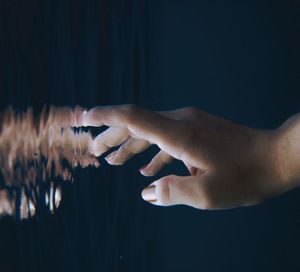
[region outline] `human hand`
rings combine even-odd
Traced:
[[[153,204],[163,206],[182,204],[202,209],[220,209],[257,204],[270,197],[283,193],[294,186],[282,179],[282,173],[277,155],[277,135],[276,131],[259,130],[245,127],[190,107],[172,111],[154,112],[132,105],[123,105],[119,106],[112,106],[96,107],[87,111],[79,110],[65,116],[72,119],[73,125],[78,126],[108,126],[110,127],[96,137],[91,148],[92,153],[99,156],[116,146],[121,146],[105,158],[110,165],[121,165],[135,155],[143,151],[154,143],[161,149],[146,166],[140,169],[141,175],[152,176],[174,159],[181,160],[189,170],[190,175],[186,176],[169,175],[152,182],[142,193],[142,197],[147,201]]]

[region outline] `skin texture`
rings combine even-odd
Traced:
[[[150,162],[140,169],[141,174],[148,176],[153,176],[168,163],[175,159],[182,161],[190,172],[188,176],[169,175],[156,180],[143,190],[142,195],[143,199],[155,205],[166,206],[182,204],[201,209],[224,209],[258,204],[269,198],[283,193],[297,186],[297,178],[300,160],[296,160],[292,166],[286,162],[294,159],[296,155],[295,146],[298,146],[297,136],[300,132],[299,118],[294,118],[276,130],[259,130],[243,126],[209,114],[193,107],[184,108],[172,111],[154,112],[132,105],[112,106],[96,107],[85,111],[79,107],[73,110],[66,108],[57,108],[57,120],[63,124],[70,123],[74,126],[108,126],[109,128],[100,134],[94,139],[91,151],[95,156],[100,156],[115,146],[119,146],[118,150],[111,153],[105,158],[110,165],[122,165],[134,155],[144,151],[153,143],[161,149]]]

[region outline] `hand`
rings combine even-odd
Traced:
[[[110,153],[106,158],[107,162],[113,165],[121,165],[135,155],[143,151],[154,143],[161,149],[146,166],[139,170],[144,176],[152,176],[174,159],[181,160],[189,170],[190,175],[186,176],[169,175],[152,182],[142,193],[142,197],[147,201],[153,204],[164,206],[183,204],[202,209],[220,209],[257,204],[268,198],[284,192],[293,187],[282,178],[277,156],[277,131],[258,130],[242,126],[212,115],[194,108],[185,108],[173,111],[159,112],[154,112],[131,105],[96,107],[88,111],[84,111],[79,108],[72,114],[63,114],[67,120],[71,120],[75,126],[109,126],[109,128],[96,137],[91,148],[91,152],[98,156],[116,146],[120,146],[117,151]],[[62,123],[64,118],[59,118]]]

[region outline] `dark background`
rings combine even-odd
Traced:
[[[153,0],[50,0],[42,1],[0,0],[0,110],[12,104],[18,111],[32,105],[37,113],[44,104],[93,106],[97,105],[133,103],[155,110],[172,109],[191,105],[246,125],[261,128],[277,128],[286,118],[300,111],[300,6],[298,1],[277,1],[249,0],[245,1]],[[75,183],[66,186],[61,207],[54,216],[46,212],[27,222],[18,222],[7,218],[0,222],[0,271],[213,271],[300,271],[299,255],[300,235],[300,190],[295,190],[259,206],[222,211],[208,212],[181,206],[162,208],[149,205],[141,199],[140,192],[150,181],[169,173],[186,174],[186,170],[178,162],[169,166],[154,179],[142,177],[137,169],[146,163],[158,149],[154,147],[120,167],[109,166],[104,162],[100,169],[78,170]]]

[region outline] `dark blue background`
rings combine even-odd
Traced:
[[[300,111],[300,5],[298,1],[274,1],[250,0],[246,1],[152,0],[64,0],[42,1],[0,0],[0,109],[12,104],[18,111],[32,105],[38,113],[43,104],[92,106],[96,105],[134,103],[155,110],[172,109],[191,105],[246,125],[261,128],[276,128],[287,118]],[[40,214],[38,218],[22,223],[7,219],[0,222],[0,271],[223,271],[300,271],[299,257],[300,227],[300,191],[296,190],[259,206],[224,211],[210,212],[179,206],[168,208],[154,207],[142,201],[140,192],[153,178],[142,177],[137,169],[146,163],[158,149],[154,147],[120,167],[111,167],[104,163],[100,169],[77,170],[76,183],[66,186],[62,205],[56,215]],[[181,163],[173,163],[156,177],[171,173],[187,174]]]

